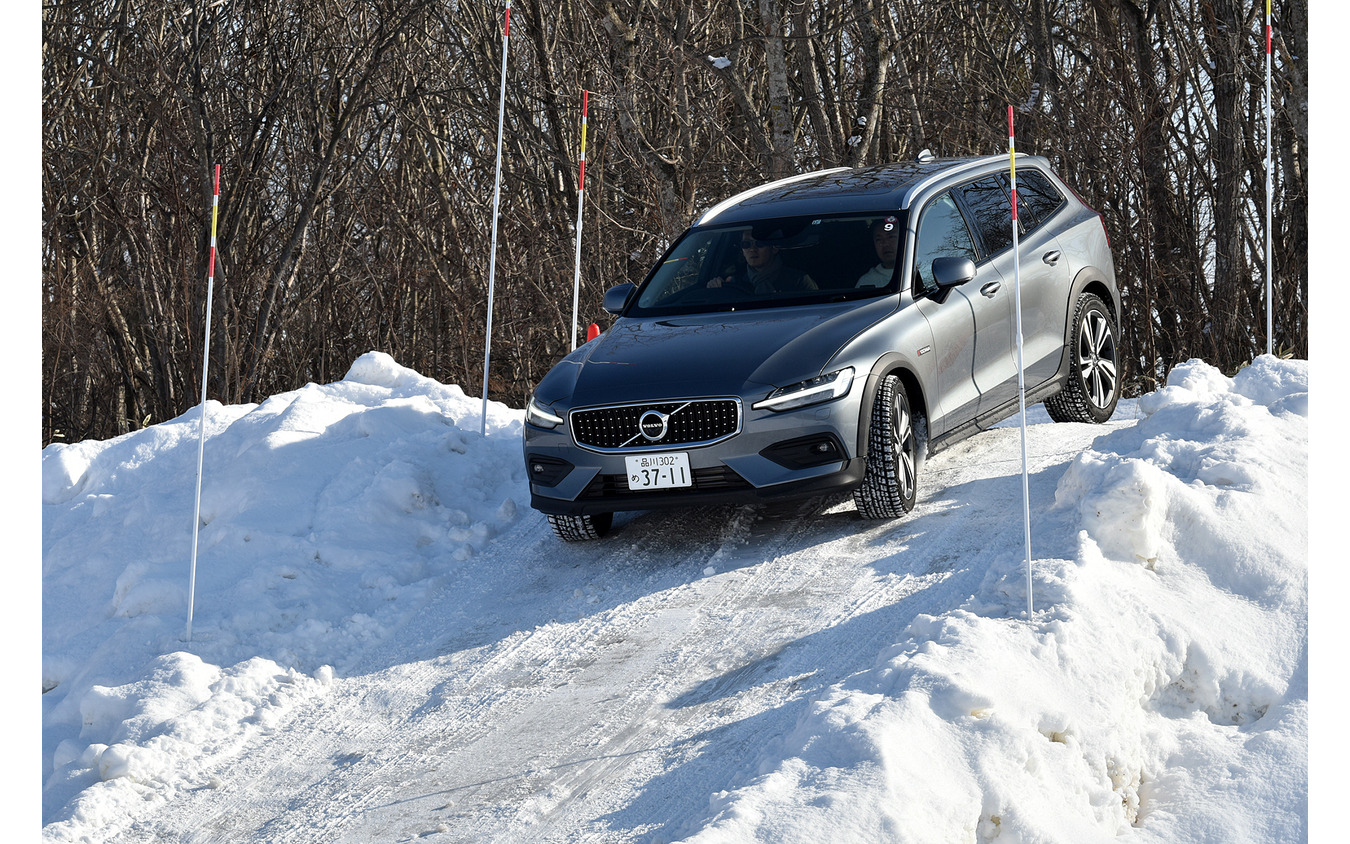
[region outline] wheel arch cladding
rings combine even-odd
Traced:
[[[884,356],[874,365],[866,380],[865,391],[860,404],[856,437],[858,458],[866,458],[868,451],[868,430],[877,390],[882,379],[891,375],[898,376],[901,388],[905,391],[911,411],[916,416],[917,432],[920,448],[926,447],[929,413],[925,395],[918,377],[902,356],[893,353]]]
[[[1113,284],[1107,280],[1108,276],[1104,272],[1093,266],[1086,266],[1076,274],[1070,289],[1070,308],[1075,307],[1078,299],[1083,293],[1092,293],[1098,296],[1112,311],[1114,317],[1119,321],[1121,304],[1119,296]],[[1070,311],[1069,318],[1073,317]]]
[[[1072,341],[1073,325],[1073,317],[1078,305],[1079,300],[1084,293],[1092,293],[1102,300],[1110,312],[1117,326],[1120,326],[1122,304],[1120,298],[1112,284],[1107,281],[1107,276],[1095,267],[1089,266],[1079,271],[1075,276],[1069,290],[1069,296],[1065,304],[1066,310],[1064,328],[1064,339],[1066,345]]]

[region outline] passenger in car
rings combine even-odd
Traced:
[[[819,289],[817,283],[802,270],[786,265],[781,258],[779,247],[770,243],[754,239],[749,231],[742,234],[740,245],[745,262],[745,273],[732,273],[711,279],[707,287],[737,286],[757,294],[813,290]]]
[[[897,218],[892,215],[875,221],[870,228],[873,240],[873,245],[880,262],[862,275],[856,283],[856,287],[883,287],[891,283],[899,249],[900,237]]]

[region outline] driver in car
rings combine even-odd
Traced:
[[[729,286],[740,287],[758,294],[814,290],[819,288],[811,277],[799,269],[788,266],[782,260],[779,247],[769,242],[755,239],[750,231],[742,233],[740,245],[745,262],[745,273],[732,273],[711,279],[706,286],[710,288]]]

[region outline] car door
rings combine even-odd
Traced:
[[[1068,266],[1048,226],[1026,230],[1027,220],[1034,222],[1034,217],[1020,219],[1019,244],[1020,268],[1014,264],[1011,203],[1002,174],[984,177],[962,186],[958,192],[979,239],[985,260],[1006,282],[1001,291],[1006,309],[1006,319],[1002,327],[1002,335],[1006,340],[1007,356],[989,367],[981,392],[980,415],[1016,402],[1018,396],[1016,301],[1016,284],[1021,285],[1023,360],[1026,372],[1025,383],[1030,389],[1053,375],[1063,343],[1061,304],[1056,307],[1054,291],[1067,289]]]
[[[1019,220],[1022,224],[1020,239],[1022,286],[1022,311],[1026,383],[1029,389],[1050,379],[1057,373],[1063,349],[1073,269],[1072,262],[1057,237],[1053,218],[1067,202],[1046,176],[1032,168],[1018,169]],[[1008,175],[1000,173],[1000,182],[1006,191],[1009,184]]]
[[[1007,338],[1002,335],[1008,312],[1006,297],[998,295],[1005,285],[995,269],[987,265],[970,281],[942,294],[932,273],[932,262],[940,257],[978,258],[974,237],[951,192],[946,192],[927,202],[919,214],[915,239],[912,280],[916,305],[929,322],[933,334],[938,402],[945,412],[942,420],[933,420],[935,436],[974,418],[980,406],[981,385],[992,386],[1000,375],[996,362],[1007,355]]]

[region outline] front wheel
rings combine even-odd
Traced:
[[[599,539],[608,533],[613,521],[613,512],[591,515],[547,515],[548,520],[556,536],[565,541],[572,542]]]
[[[873,404],[868,433],[868,451],[863,481],[854,493],[855,506],[862,518],[873,519],[896,518],[911,510],[916,500],[919,445],[914,416],[905,391],[897,376],[891,374],[881,381]]]
[[[1052,420],[1058,422],[1103,423],[1112,416],[1119,397],[1119,357],[1115,321],[1110,310],[1099,297],[1091,293],[1084,293],[1080,297],[1075,311],[1071,335],[1071,370],[1062,391],[1043,402]]]

